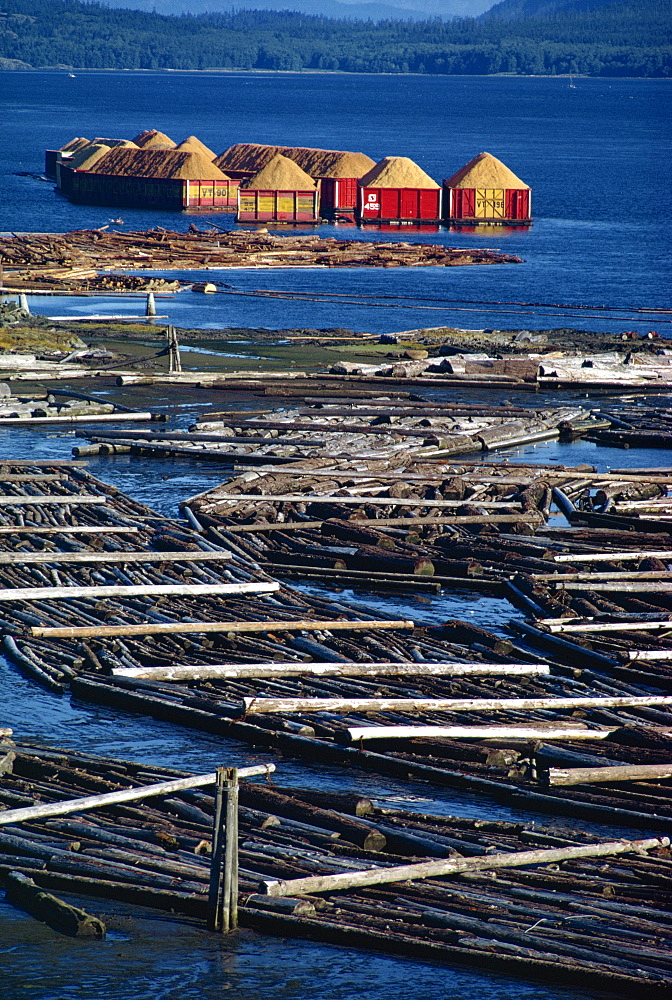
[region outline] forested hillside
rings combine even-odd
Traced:
[[[244,10],[225,14],[171,17],[68,0],[0,0],[0,66],[24,65],[35,68],[66,66],[95,69],[194,69],[325,70],[373,73],[496,74],[586,74],[598,76],[672,76],[672,0],[631,0],[594,7],[594,0],[585,0],[565,12],[510,21],[486,15],[479,19],[366,22],[341,21],[286,12]]]

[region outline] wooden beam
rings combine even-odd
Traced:
[[[415,629],[415,622],[408,620],[306,620],[238,621],[155,623],[151,622],[122,626],[78,627],[30,627],[30,634],[35,637],[67,638],[80,637],[103,637],[130,635],[142,635],[180,633],[251,633],[283,631],[369,631],[379,629]]]
[[[400,866],[372,868],[361,871],[312,876],[284,881],[265,880],[260,883],[259,891],[271,896],[290,896],[342,890],[350,888],[459,874],[463,872],[542,865],[571,859],[609,856],[631,852],[641,852],[669,846],[670,842],[668,836],[636,841],[623,840],[585,845],[518,852],[505,852],[470,858],[444,859]]]
[[[531,741],[544,740],[599,740],[607,738],[614,730],[609,728],[592,729],[561,721],[553,724],[471,725],[463,726],[417,725],[349,727],[344,734],[350,742],[358,742],[366,740],[434,739],[477,739]]]
[[[281,588],[278,582],[267,583],[188,584],[116,585],[76,586],[14,588],[0,589],[0,601],[9,602],[52,599],[91,598],[138,596],[193,596],[253,594],[275,592]]]
[[[0,474],[0,483],[9,482],[30,482],[63,481],[63,476],[56,474]]]
[[[467,502],[482,508],[495,509],[505,507],[520,506],[520,502],[482,502],[475,498],[468,500],[433,500],[410,498],[374,497],[368,495],[356,496],[343,496],[332,494],[319,495],[311,494],[283,494],[279,495],[263,494],[213,494],[210,506],[216,506],[221,503],[253,501],[257,503],[280,502],[327,503],[343,504],[422,507],[437,508],[453,508],[462,507]]]
[[[10,417],[0,418],[0,426],[6,425],[19,425],[29,427],[35,425],[48,425],[92,422],[147,421],[152,421],[156,419],[155,415],[150,412],[146,412],[118,413],[43,417]],[[43,377],[41,372],[39,378]]]
[[[12,552],[0,551],[0,564],[22,565],[39,564],[106,564],[184,562],[213,562],[226,561],[231,559],[231,553],[227,551],[208,551],[198,549],[189,551],[178,550],[164,551],[152,551],[76,552]]]
[[[248,697],[242,698],[246,714],[327,713],[380,712],[396,711],[405,712],[420,712],[501,711],[541,709],[551,711],[582,708],[638,707],[660,705],[672,705],[672,696],[648,695],[644,696],[618,696],[600,697],[588,696],[570,697],[489,699],[485,698],[432,699],[392,698],[282,698]],[[672,659],[672,648],[666,657]]]
[[[672,764],[655,764],[651,765],[631,765],[578,768],[550,768],[548,774],[549,784],[553,786],[569,786],[581,784],[598,784],[625,781],[655,781],[672,777]]]
[[[289,661],[251,664],[190,665],[138,668],[117,668],[112,671],[113,675],[151,680],[172,681],[215,679],[262,678],[304,676],[422,676],[543,676],[551,673],[547,664],[503,664],[436,662],[418,663],[414,661],[398,662],[315,662]]]
[[[554,562],[565,563],[588,562],[609,562],[636,561],[646,558],[672,559],[672,550],[631,550],[627,551],[602,551],[598,553],[584,554],[557,554],[553,556]]]
[[[561,622],[551,623],[545,620],[536,624],[542,624],[553,633],[594,633],[629,631],[643,631],[672,630],[672,619],[654,622],[650,621],[615,622],[606,622],[602,623],[592,622],[572,624],[574,623],[565,624]]]
[[[7,495],[0,495],[0,505],[14,506],[27,505],[35,506],[54,505],[86,505],[105,504],[110,502],[110,497],[90,494],[80,494],[78,495],[38,495],[34,496],[26,495],[13,496]]]
[[[459,515],[423,518],[409,517],[404,518],[358,519],[352,522],[353,527],[370,526],[406,526],[411,530],[419,525],[465,524],[474,523],[515,523],[535,521],[544,519],[540,513],[534,511],[530,513],[502,515]],[[234,534],[279,531],[289,531],[320,528],[324,524],[329,524],[327,520],[319,521],[260,522],[255,524],[226,526],[225,531]]]
[[[161,782],[154,784],[122,789],[118,791],[59,801],[40,805],[0,811],[0,825],[5,825],[102,808],[126,802],[133,802],[160,795],[169,794],[186,789],[202,787],[216,783],[218,775],[215,772]],[[240,768],[238,773],[242,777],[250,777],[263,774],[269,774],[275,771],[275,765],[271,763]]]
[[[0,535],[24,534],[31,535],[35,534],[42,535],[65,534],[134,534],[139,532],[141,528],[135,527],[105,526],[75,526],[67,525],[50,527],[36,526],[22,526],[0,526]]]

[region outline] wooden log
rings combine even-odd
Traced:
[[[636,661],[672,660],[672,648],[667,649],[653,650],[630,650],[627,654],[629,660]]]
[[[31,627],[30,634],[36,637],[63,638],[72,638],[77,637],[88,638],[129,635],[144,635],[176,633],[254,633],[261,632],[318,630],[333,631],[354,631],[384,629],[415,629],[415,622],[408,620],[306,620],[235,621],[207,622],[146,623],[122,626],[78,627]]]
[[[640,853],[670,846],[670,841],[667,836],[636,841],[623,840],[555,849],[491,854],[486,857],[479,857],[442,860],[384,868],[373,868],[368,870],[309,877],[283,881],[263,880],[259,887],[259,892],[272,896],[301,895],[309,893],[336,891],[351,888],[457,874],[464,872],[544,865],[572,859],[610,856],[632,852]]]
[[[213,772],[136,787],[122,789],[117,791],[22,808],[0,811],[0,825],[32,821],[46,817],[66,815],[144,799],[193,788],[200,788],[217,783],[217,773]],[[261,764],[238,769],[239,775],[246,778],[261,775],[268,775],[275,770],[275,764]]]
[[[539,623],[554,633],[589,633],[622,632],[672,630],[672,619],[658,621],[594,622],[588,621],[581,623],[545,620]]]
[[[26,526],[12,525],[14,526],[0,526],[0,535],[23,534],[51,535],[56,534],[133,534],[140,532],[140,528],[136,527],[106,526],[82,526],[60,525],[56,527]]]
[[[12,552],[0,551],[0,565],[25,565],[58,563],[63,564],[87,564],[91,563],[96,565],[134,563],[203,562],[212,562],[227,561],[231,559],[231,553],[227,551],[209,551],[194,549],[195,550],[165,551],[150,551],[78,552]]]
[[[365,505],[422,507],[439,508],[456,508],[464,506],[464,501],[435,499],[381,497],[365,495],[355,496],[342,496],[334,494],[283,494],[279,495],[239,494],[222,494],[218,492],[209,497],[208,509],[229,502],[243,503],[251,501],[255,503],[286,502],[312,504],[323,503],[364,506]],[[470,501],[480,508],[491,509],[501,508],[502,502],[481,502],[475,499]],[[507,502],[506,507],[520,507],[520,502]]]
[[[27,912],[60,933],[72,937],[104,939],[106,935],[106,925],[99,919],[43,890],[29,877],[20,872],[15,871],[8,874],[6,881],[6,898],[13,905]]]
[[[535,512],[517,514],[458,515],[439,517],[414,518],[409,517],[372,519],[359,519],[355,522],[357,526],[369,526],[373,527],[394,526],[408,527],[409,531],[419,526],[438,525],[538,522],[543,520],[542,516]],[[288,522],[262,522],[240,525],[227,525],[225,529],[233,534],[270,532],[275,531],[283,532],[301,530],[317,529],[329,523],[328,521],[290,521]],[[436,501],[429,502],[421,501],[414,504],[418,506],[440,506]],[[362,505],[369,503],[369,498],[363,497],[358,499]],[[269,496],[260,499],[274,501],[275,497]],[[310,498],[310,502],[314,503],[320,498]],[[486,506],[481,504],[476,501],[476,506]]]
[[[87,505],[106,504],[110,502],[110,498],[105,496],[81,494],[71,495],[20,495],[16,496],[0,495],[0,506],[23,506],[27,505],[38,507],[46,505]]]
[[[127,412],[83,415],[40,417],[6,417],[1,419],[1,424],[28,426],[39,425],[48,425],[113,421],[113,422],[130,421],[154,421],[158,419],[165,419],[163,414],[159,415],[148,412]],[[44,378],[45,374],[40,372],[39,378]]]
[[[30,600],[88,598],[167,595],[178,596],[195,596],[258,593],[268,593],[280,590],[279,582],[267,583],[183,584],[121,585],[46,587],[0,589],[0,601],[11,602]]]
[[[66,469],[71,468],[86,468],[89,463],[81,461],[66,460],[26,459],[12,459],[6,458],[0,460],[0,465],[3,469],[10,468],[22,468],[26,467],[49,468],[53,467]]]
[[[404,661],[406,662],[358,662],[354,663],[316,662],[284,662],[208,665],[190,666],[186,665],[138,668],[117,668],[112,671],[113,676],[130,677],[149,680],[170,681],[308,676],[532,676],[548,675],[551,669],[545,664],[523,664],[449,663]]]
[[[9,482],[40,482],[55,481],[62,482],[64,478],[60,475],[54,474],[0,474],[0,483]]]
[[[660,705],[672,705],[672,696],[662,695],[618,696],[598,697],[590,696],[568,697],[491,699],[487,698],[432,699],[388,698],[268,698],[261,696],[243,697],[245,714],[286,713],[304,713],[327,712],[334,713],[399,711],[403,712],[450,711],[500,711],[541,709],[549,711],[582,708],[638,707]],[[672,647],[667,653],[667,658],[672,659]]]
[[[607,738],[613,730],[605,729],[591,729],[560,722],[549,727],[531,724],[513,725],[425,726],[378,726],[350,727],[344,731],[344,737],[351,742],[358,742],[363,740],[412,739],[464,739],[521,740],[525,741],[546,740],[595,740]]]
[[[610,580],[611,581],[583,582],[571,582],[564,583],[557,588],[569,591],[583,591],[587,590],[603,592],[620,593],[671,593],[670,583],[663,580],[659,582],[643,580],[638,581]]]
[[[559,768],[551,767],[548,772],[548,781],[551,786],[567,786],[583,784],[595,784],[625,781],[655,781],[672,777],[672,764],[651,764],[647,765],[631,765],[596,767]]]

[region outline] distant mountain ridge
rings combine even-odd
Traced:
[[[476,17],[493,7],[493,0],[392,0],[388,2],[359,2],[355,0],[235,0],[133,0],[99,0],[103,5],[117,9],[122,8],[139,10],[165,15],[216,13],[229,13],[239,10],[268,10],[297,12],[315,16],[353,20],[425,20],[430,17],[438,17],[448,20],[458,17]]]
[[[408,73],[450,75],[571,75],[672,78],[672,0],[610,0],[595,7],[596,0],[554,0],[572,8],[552,14],[506,18],[488,13],[478,18],[368,21],[329,18],[288,11],[248,9],[227,12],[172,16],[73,0],[0,0],[0,69],[55,68],[157,70],[254,70],[284,72],[319,71],[358,73]],[[513,14],[522,8],[540,10],[552,0],[506,0],[498,9]]]
[[[552,17],[557,15],[589,12],[605,7],[621,5],[624,0],[502,0],[482,15],[484,20],[493,19],[511,21],[532,17],[541,18]],[[652,0],[638,0],[641,6],[646,7]]]

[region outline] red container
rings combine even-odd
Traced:
[[[332,218],[339,215],[354,216],[357,210],[359,186],[357,178],[321,178],[320,213],[323,217]]]
[[[205,209],[224,210],[237,208],[237,195],[240,181],[228,178],[224,180],[194,180],[184,182],[185,186],[184,207],[192,209]]]
[[[442,217],[442,193],[441,189],[359,187],[358,218],[363,223],[370,222],[440,222]]]
[[[450,188],[445,186],[446,195],[445,202],[447,210],[446,217],[449,223],[487,223],[492,224],[531,223],[531,191],[527,189],[498,189]]]
[[[318,191],[239,189],[237,221],[242,222],[314,222],[318,221]]]

